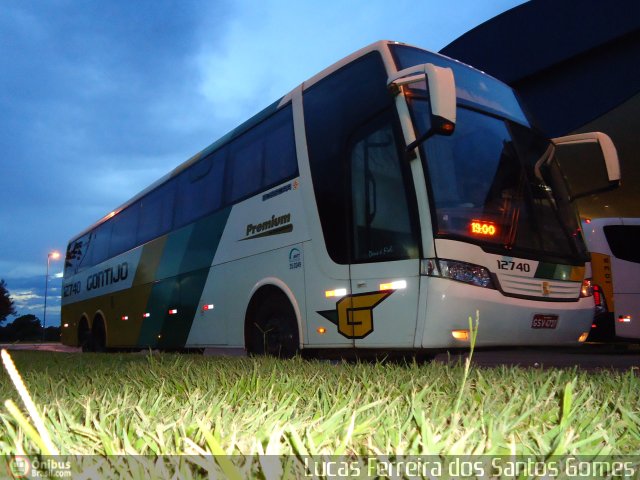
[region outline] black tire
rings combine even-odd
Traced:
[[[270,296],[261,301],[249,321],[249,331],[247,348],[250,354],[267,355],[283,358],[292,358],[299,352],[299,341],[297,324],[294,311],[288,300],[279,296]]]
[[[94,347],[93,351],[98,352],[103,352],[107,351],[106,346],[106,331],[103,320],[101,318],[95,320],[92,330],[92,334]]]
[[[80,323],[78,331],[78,341],[81,348],[82,352],[90,352],[94,351],[93,342],[93,337],[89,328],[87,321],[83,319]]]
[[[90,331],[87,326],[85,331],[80,330],[80,341],[83,352],[106,352],[106,333],[102,319],[95,319],[93,327]]]

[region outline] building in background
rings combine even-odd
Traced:
[[[582,217],[640,217],[640,0],[615,0],[607,2],[600,0],[534,0],[507,11],[468,32],[441,50],[446,55],[474,66],[513,86],[519,93],[527,108],[547,136],[555,137],[573,133],[601,131],[610,135],[617,147],[622,168],[622,187],[615,191],[582,200],[578,204]]]

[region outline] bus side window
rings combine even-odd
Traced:
[[[237,139],[230,145],[228,189],[227,188],[228,203],[234,203],[260,190],[262,175],[263,144],[260,132],[261,128],[257,127],[247,132],[242,136]]]
[[[112,228],[111,237],[109,245],[109,256],[112,257],[128,250],[134,247],[136,243],[136,234],[138,226],[140,207],[140,203],[136,202],[120,212],[108,222],[112,222]]]
[[[172,220],[175,201],[176,180],[172,179],[166,183],[142,198],[141,203],[140,220],[138,230],[137,244],[140,245],[145,243],[170,231],[172,227]]]
[[[108,220],[96,227],[91,233],[89,243],[89,251],[88,266],[93,266],[102,262],[108,258],[109,248],[112,226],[112,221]]]
[[[352,261],[359,262],[386,261],[392,259],[418,258],[419,251],[414,224],[411,219],[408,198],[409,189],[403,177],[402,166],[390,119],[385,115],[358,132],[351,144],[350,155],[351,160],[352,234],[353,242]]]
[[[252,129],[246,132],[230,144],[230,151],[228,167],[226,197],[227,203],[234,203],[258,192],[272,187],[297,174],[297,166],[291,105],[288,105]]]
[[[298,174],[291,105],[289,105],[272,117],[271,126],[270,131],[266,134],[265,145],[264,170],[263,187],[266,188],[277,185],[287,179],[292,178]]]
[[[176,203],[175,222],[176,229],[220,208],[221,204],[222,186],[225,165],[224,161],[226,150],[221,149],[199,161],[180,174],[178,178],[178,198]]]

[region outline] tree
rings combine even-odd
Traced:
[[[35,315],[29,314],[18,317],[14,320],[12,324],[8,325],[6,329],[10,329],[13,342],[14,341],[28,341],[39,340],[42,336],[42,329],[40,321]]]
[[[10,296],[4,280],[0,278],[0,325],[4,322],[9,315],[16,315],[16,312],[13,300]]]

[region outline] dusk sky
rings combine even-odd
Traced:
[[[7,0],[0,3],[0,146],[2,153],[0,228],[0,278],[4,278],[20,315],[32,313],[42,320],[47,253],[55,249],[64,254],[68,240],[167,172],[311,76],[359,48],[381,39],[397,40],[436,51],[479,24],[523,2],[514,0],[407,1],[403,0],[354,2],[339,0],[308,1],[246,0],[117,1]],[[51,262],[46,325],[59,325],[62,260]]]

